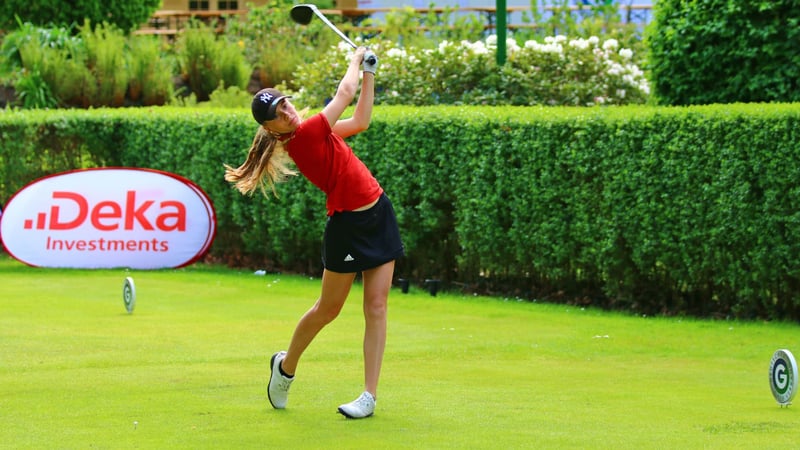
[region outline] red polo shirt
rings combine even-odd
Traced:
[[[366,166],[353,152],[340,136],[333,133],[326,117],[321,112],[304,121],[298,126],[293,137],[287,144],[287,150],[300,172],[310,181],[327,195],[326,209],[329,216],[338,211],[351,211],[374,201],[383,193],[382,188]]]

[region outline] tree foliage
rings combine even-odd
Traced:
[[[655,93],[663,104],[681,105],[742,102],[796,101],[800,99],[800,0],[712,0],[698,1],[676,0],[659,0],[654,6],[654,20],[646,36],[650,51],[650,69]]]
[[[127,32],[136,29],[150,17],[161,6],[161,0],[84,0],[80,1],[62,0],[4,0],[0,5],[0,29],[8,31],[16,29],[22,23],[28,22],[42,26],[68,26],[72,24],[82,24],[87,19],[93,24],[110,23]]]

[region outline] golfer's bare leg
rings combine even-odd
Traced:
[[[294,375],[299,360],[303,353],[322,328],[336,318],[340,312],[346,300],[355,277],[355,273],[344,274],[324,270],[322,280],[322,288],[320,297],[314,305],[304,315],[297,324],[284,360],[282,364],[283,371],[290,375]]]
[[[386,341],[387,327],[387,308],[389,291],[391,287],[395,263],[392,261],[381,266],[363,272],[364,288],[364,302],[363,306],[365,319],[365,332],[363,345],[365,370],[365,389],[377,399],[377,388]]]

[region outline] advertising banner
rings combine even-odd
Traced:
[[[9,254],[25,264],[41,267],[154,269],[184,266],[197,260],[207,252],[215,236],[216,220],[214,208],[208,196],[194,183],[178,175],[149,169],[127,168],[99,168],[65,172],[36,180],[15,193],[7,203],[0,219],[0,238]]]

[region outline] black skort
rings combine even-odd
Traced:
[[[396,216],[391,202],[384,192],[375,205],[365,211],[353,211],[337,212],[328,217],[324,234],[322,257],[322,262],[325,269],[340,273],[354,273],[377,267],[404,255],[404,247],[401,240]]]

